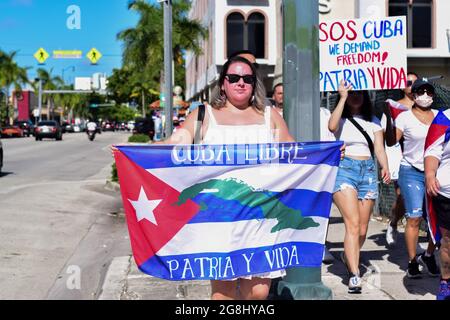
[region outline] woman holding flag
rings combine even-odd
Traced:
[[[421,272],[419,269],[419,263],[426,267],[430,276],[437,276],[439,271],[433,254],[435,247],[431,240],[426,251],[418,256],[416,251],[418,240],[420,223],[422,219],[425,193],[424,154],[425,139],[431,124],[437,112],[431,109],[435,92],[434,86],[428,82],[418,79],[414,83],[411,89],[414,96],[415,103],[413,107],[410,111],[402,112],[397,118],[395,122],[396,126],[396,136],[397,142],[404,138],[403,157],[401,161],[398,181],[405,203],[407,223],[405,230],[405,237],[409,260],[407,271],[408,278],[417,278],[421,277]]]
[[[271,106],[265,106],[264,101],[266,96],[264,86],[256,71],[255,66],[243,57],[236,56],[229,59],[224,65],[211,100],[211,105],[206,106],[204,117],[199,116],[199,108],[195,109],[187,118],[183,125],[166,140],[160,143],[169,144],[190,144],[195,143],[218,144],[258,143],[283,142],[291,142],[295,141],[288,131],[287,125],[278,112],[271,112]],[[267,273],[253,275],[231,280],[211,280],[212,300],[246,299],[251,300],[267,299],[271,283],[271,279],[280,277],[285,274],[284,269]]]
[[[440,263],[441,277],[440,288],[437,296],[437,300],[450,300],[450,285],[449,281],[450,277],[450,109],[444,111],[440,111],[433,121],[428,133],[426,140],[425,153],[425,177],[427,193],[427,206],[431,233],[435,241],[439,241],[440,236]]]

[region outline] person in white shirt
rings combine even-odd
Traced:
[[[421,277],[421,272],[419,269],[419,263],[423,265],[428,269],[428,273],[433,276],[437,276],[439,273],[433,254],[435,247],[432,241],[429,242],[426,252],[417,256],[416,246],[418,242],[419,228],[423,213],[425,190],[424,161],[424,148],[426,135],[437,111],[430,108],[432,103],[435,91],[433,85],[425,81],[419,79],[414,82],[412,87],[415,103],[411,110],[401,113],[397,118],[395,122],[396,128],[396,140],[399,141],[403,138],[403,156],[400,166],[398,183],[403,196],[406,210],[405,214],[407,221],[405,232],[405,237],[409,260],[408,264],[407,275],[410,278],[417,278]]]
[[[275,85],[273,89],[273,95],[272,97],[275,103],[274,108],[274,109],[278,111],[281,116],[283,116],[283,83],[279,83]]]
[[[400,161],[402,157],[401,143],[396,141],[395,130],[395,120],[396,116],[391,114],[390,107],[399,112],[402,110],[410,110],[414,104],[414,99],[411,90],[412,84],[418,79],[418,75],[413,72],[408,72],[407,77],[407,87],[403,89],[404,97],[398,101],[394,101],[390,99],[386,100],[385,108],[381,120],[382,127],[385,133],[386,147],[386,151],[391,177],[394,183],[396,198],[391,211],[391,218],[386,231],[386,243],[390,246],[396,245],[398,234],[397,228],[398,223],[405,213],[404,201],[398,185],[398,175],[400,167]]]
[[[438,300],[450,300],[450,285],[449,281],[450,277],[450,130],[447,128],[447,132],[427,149],[424,155],[425,177],[427,193],[432,197],[433,208],[436,214],[437,222],[442,236],[440,243],[440,266],[441,276],[440,289],[437,296]],[[450,119],[450,108],[442,113],[448,119]]]
[[[91,121],[89,121],[86,126],[87,127],[87,131],[96,131],[97,127],[97,124],[95,122]]]
[[[371,213],[378,195],[378,177],[373,157],[376,156],[381,167],[381,176],[384,183],[390,183],[390,178],[388,164],[384,148],[383,133],[379,121],[372,113],[372,105],[367,91],[351,91],[353,86],[342,81],[339,87],[340,99],[330,118],[328,126],[330,131],[334,133],[337,140],[343,140],[346,146],[345,157],[340,164],[333,193],[333,199],[343,217],[345,226],[344,249],[342,258],[350,274],[348,289],[348,293],[361,293],[362,288],[359,267],[360,251],[365,241]],[[364,132],[359,130],[358,125]]]

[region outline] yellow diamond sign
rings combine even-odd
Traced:
[[[49,58],[49,54],[42,48],[40,48],[34,55],[35,59],[40,63],[38,64],[42,64]]]
[[[87,54],[87,58],[90,60],[92,64],[96,64],[100,59],[102,56],[102,55],[96,48],[92,48]]]

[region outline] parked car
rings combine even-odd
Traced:
[[[15,122],[14,120],[14,125],[19,127],[23,130],[23,134],[29,137],[32,135],[34,135],[34,131],[35,127],[32,121],[30,120],[16,120]]]
[[[61,124],[62,133],[74,132],[73,131],[73,127],[70,123],[66,121]]]
[[[5,126],[1,131],[1,136],[4,137],[22,137],[24,136],[24,132],[20,127],[16,126]]]
[[[35,130],[35,137],[36,141],[41,140],[44,138],[49,138],[58,140],[62,140],[62,131],[61,127],[57,121],[49,120],[47,121],[40,121],[37,126]]]
[[[135,124],[133,130],[132,129],[133,134],[144,134],[148,135],[153,141],[154,134],[155,132],[154,127],[154,123],[152,119],[153,118],[138,118],[135,120]]]
[[[115,131],[115,128],[113,123],[109,122],[105,122],[103,125],[102,129],[104,130],[102,131]]]

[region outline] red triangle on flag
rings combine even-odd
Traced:
[[[200,209],[200,206],[190,200],[181,205],[176,204],[180,193],[176,190],[132,161],[121,152],[117,150],[115,157],[123,203],[125,211],[133,253],[138,267],[154,255],[175,236],[184,225],[191,220]],[[157,223],[156,225],[145,219],[138,222],[135,209],[129,200],[136,201],[139,197],[141,188],[143,188],[149,200],[162,200],[157,207],[153,210]]]

